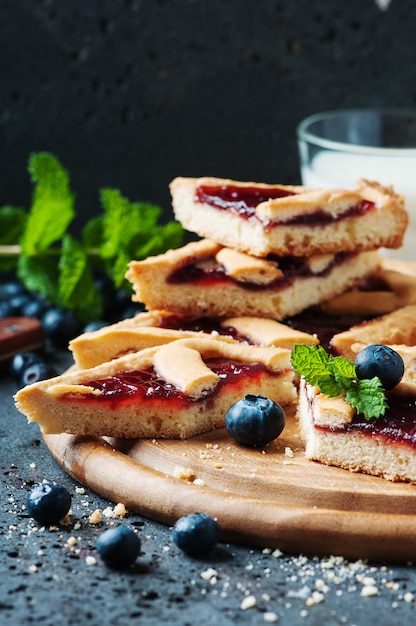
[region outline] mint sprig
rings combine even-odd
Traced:
[[[303,376],[309,384],[319,387],[322,393],[331,397],[336,397],[344,394],[345,399],[358,413],[363,415],[366,420],[383,416],[388,406],[383,387],[378,377],[361,380],[357,378],[354,363],[350,360],[341,356],[335,356],[328,354],[322,346],[299,344],[295,344],[291,359],[293,368],[298,375]]]
[[[71,309],[83,322],[99,319],[103,312],[103,299],[93,280],[94,270],[98,269],[107,273],[116,288],[132,289],[125,277],[128,262],[133,259],[140,260],[151,254],[159,254],[182,244],[183,230],[180,224],[174,221],[163,224],[158,223],[162,213],[161,208],[153,204],[144,202],[131,202],[116,189],[99,189],[99,198],[103,213],[88,220],[84,225],[80,242],[69,233],[71,222],[76,218],[75,195],[71,189],[69,174],[56,157],[47,151],[30,154],[28,169],[34,187],[31,206],[28,210],[8,205],[0,207],[0,271],[16,271],[19,278],[29,291],[39,293],[56,305]]]

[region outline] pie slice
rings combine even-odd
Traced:
[[[317,337],[297,330],[274,320],[256,317],[210,318],[193,318],[185,315],[175,314],[161,310],[140,313],[133,317],[92,332],[85,333],[72,340],[69,345],[78,369],[90,368],[118,357],[150,347],[189,337],[200,338],[209,338],[231,342],[236,341],[257,345],[278,347],[292,349],[295,343],[318,343]]]
[[[408,219],[403,197],[395,193],[391,187],[383,187],[377,183],[361,180],[357,184],[355,190],[335,189],[316,189],[299,186],[272,185],[209,177],[195,178],[178,177],[173,180],[170,186],[175,217],[188,230],[227,246],[257,256],[266,256],[270,254],[302,256],[342,251],[353,252],[375,249],[379,247],[398,248],[402,245]]]
[[[330,344],[331,349],[334,353],[339,354],[353,360],[360,349],[366,345],[377,343],[392,345],[393,344],[403,344],[409,346],[416,346],[416,303],[399,309],[383,316],[378,317],[354,326],[343,332],[335,334],[332,338]]]
[[[399,393],[390,393],[388,397],[389,408],[384,416],[368,421],[356,414],[354,409],[341,397],[331,398],[320,392],[319,388],[311,386],[302,379],[300,383],[298,413],[301,435],[305,445],[305,454],[308,459],[352,471],[365,473],[394,481],[410,482],[416,484],[416,390],[414,382],[411,387],[405,382],[398,385]],[[416,348],[412,348],[413,352],[413,366],[416,362]]]
[[[283,405],[291,404],[297,399],[289,350],[272,347],[249,346],[236,342],[229,343],[209,338],[205,339],[186,338],[124,356],[90,369],[71,371],[60,376],[24,387],[15,396],[17,407],[31,421],[36,421],[45,434],[68,433],[73,434],[133,438],[185,438],[224,426],[225,415],[230,405],[248,394],[263,395]]]
[[[141,261],[131,261],[126,276],[133,285],[135,293],[133,300],[143,302],[148,310],[167,309],[173,312],[193,316],[227,317],[242,316],[263,317],[280,320],[343,292],[365,276],[375,271],[380,261],[378,253],[374,251],[355,253],[320,254],[308,257],[275,257],[259,258],[222,246],[207,239],[192,242],[181,248]]]
[[[337,314],[343,314],[347,313],[372,317],[385,314],[411,304],[416,304],[416,262],[409,262],[398,259],[392,259],[382,258],[379,266],[374,273],[349,290],[323,303],[322,308],[327,312]]]

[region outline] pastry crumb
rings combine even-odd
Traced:
[[[239,607],[243,610],[247,610],[247,609],[255,607],[257,603],[256,599],[254,595],[247,595],[242,601]]]
[[[95,509],[90,515],[89,519],[89,523],[93,525],[95,525],[101,523],[102,519],[102,515],[100,509]]]
[[[194,474],[193,470],[189,467],[177,466],[175,466],[174,473],[174,477],[183,480],[189,480],[193,478],[194,478]]]

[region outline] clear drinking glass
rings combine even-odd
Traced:
[[[387,185],[392,185],[395,191],[404,195],[406,207],[409,213],[410,221],[403,246],[400,250],[385,252],[390,256],[416,261],[416,110],[384,109],[347,109],[318,113],[307,118],[300,123],[297,129],[297,134],[302,182],[305,186],[320,187],[337,187],[352,188],[360,177]]]

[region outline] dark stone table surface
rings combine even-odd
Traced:
[[[135,624],[204,625],[253,624],[274,623],[287,626],[332,625],[362,626],[376,623],[380,626],[415,623],[416,585],[416,569],[411,563],[400,565],[346,561],[340,555],[322,559],[281,553],[276,545],[275,552],[222,543],[208,556],[196,559],[186,556],[173,544],[170,528],[130,512],[123,518],[114,518],[114,504],[104,500],[69,477],[52,458],[45,446],[36,424],[27,424],[26,419],[15,409],[13,399],[17,384],[4,374],[0,381],[0,465],[1,469],[0,544],[0,622],[1,626],[54,625],[58,622],[68,625],[128,626]],[[42,480],[54,480],[66,486],[71,492],[73,500],[69,525],[50,529],[41,528],[25,512],[25,497],[33,485]],[[95,552],[96,539],[105,528],[119,521],[132,526],[141,537],[142,549],[135,566],[126,571],[109,570]],[[60,353],[52,357],[60,372],[70,363],[68,354]],[[90,516],[97,508],[102,512],[102,522],[91,524]]]

